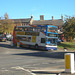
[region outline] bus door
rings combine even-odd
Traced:
[[[40,39],[40,44],[41,46],[45,46],[46,40],[46,38],[42,38],[44,37],[40,38],[41,40]]]

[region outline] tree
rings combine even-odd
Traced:
[[[6,19],[8,20],[2,20],[1,23],[1,28],[0,28],[3,33],[12,33],[13,31],[14,26],[14,22],[10,19]]]
[[[7,33],[12,33],[13,31],[14,25],[14,21],[10,19],[8,19],[8,14],[6,12],[4,16],[5,16],[5,19],[0,20],[1,25],[0,26],[0,32]]]
[[[8,16],[7,11],[4,16],[5,19],[8,19]]]
[[[2,29],[1,20],[0,21],[0,33],[2,33]]]
[[[68,41],[72,41],[75,37],[75,17],[70,17],[70,16],[67,18],[66,19],[63,27],[66,40]]]

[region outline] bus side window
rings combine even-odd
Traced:
[[[22,28],[19,28],[20,31],[22,31]]]
[[[33,32],[35,32],[35,28],[33,28]]]
[[[33,31],[33,28],[30,28],[30,31]]]
[[[24,31],[27,31],[27,28],[25,28]]]
[[[18,31],[20,29],[17,27],[15,27],[15,31]]]
[[[46,27],[42,27],[41,30],[42,32],[46,32]]]
[[[38,32],[38,30],[39,29],[35,28],[35,32]]]
[[[31,42],[31,37],[25,37],[25,41],[30,42]]]
[[[25,28],[22,28],[22,30],[23,32]]]
[[[42,31],[40,30],[42,29],[38,28],[38,32]]]
[[[29,31],[30,31],[30,28],[26,29]]]
[[[31,42],[31,37],[28,37],[28,42]]]

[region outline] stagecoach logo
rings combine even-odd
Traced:
[[[32,42],[36,42],[36,36],[32,36]]]
[[[25,35],[25,32],[16,32],[17,35]]]

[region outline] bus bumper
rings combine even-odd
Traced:
[[[37,48],[44,50],[48,50],[46,51],[51,50],[57,50],[57,47],[49,47],[40,46]]]
[[[44,49],[49,50],[57,50],[57,47],[47,47]]]

